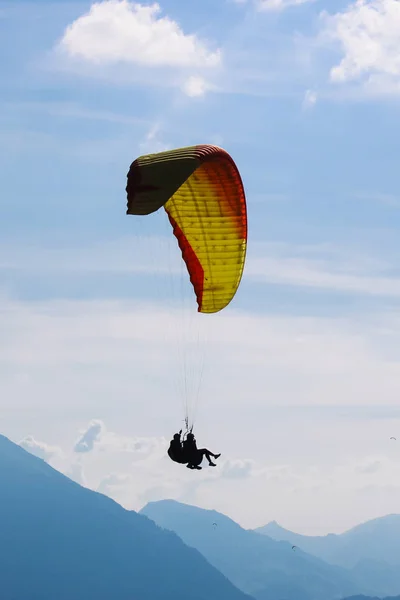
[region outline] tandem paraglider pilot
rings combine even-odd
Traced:
[[[210,466],[217,466],[213,461],[212,463],[211,456],[215,459],[219,458],[222,454],[215,454],[205,448],[201,449],[197,448],[196,440],[194,435],[191,431],[186,435],[186,439],[183,441],[181,440],[182,430],[178,433],[174,434],[173,439],[171,440],[168,452],[169,457],[175,462],[182,464],[186,464],[187,468],[201,470],[201,462],[205,456]]]

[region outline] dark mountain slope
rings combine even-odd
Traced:
[[[392,597],[394,596],[383,598],[374,597],[370,597],[359,595],[355,596],[353,596],[343,599],[344,600],[400,600],[400,596]]]
[[[109,498],[81,487],[4,437],[0,435],[0,596],[1,600],[129,600],[243,600],[250,598],[236,588],[195,550],[187,547],[175,534],[163,531],[145,517],[124,509]]]

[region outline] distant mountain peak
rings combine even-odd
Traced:
[[[217,524],[232,528],[236,530],[241,530],[245,531],[239,524],[229,517],[213,509],[207,509],[173,500],[162,500],[149,502],[138,512],[151,518],[152,514],[163,512],[168,515],[168,518],[173,519],[175,515],[180,519],[186,518],[192,522],[195,519],[197,523],[207,524],[217,522]]]
[[[222,514],[177,502],[167,503],[161,501],[147,504],[140,512],[146,515],[161,527],[175,532],[187,544],[198,549],[207,559],[213,565],[227,576],[237,587],[250,594],[257,600],[276,600],[281,597],[287,600],[333,600],[360,591],[370,591],[362,585],[357,586],[352,579],[351,574],[342,568],[326,564],[321,560],[305,553],[299,544],[294,541],[276,540],[271,537],[244,528]],[[280,532],[287,532],[274,520],[268,527]],[[211,513],[219,516],[214,518]],[[298,546],[294,551],[293,546]]]
[[[273,520],[268,523],[267,524],[256,529],[254,530],[256,531],[259,529],[263,529],[273,531],[289,531],[282,526],[275,520]]]

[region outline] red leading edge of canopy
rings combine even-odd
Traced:
[[[183,232],[177,223],[170,214],[166,211],[174,233],[178,241],[178,244],[187,267],[191,282],[194,288],[198,305],[198,312],[201,312],[204,283],[204,270],[198,258]]]

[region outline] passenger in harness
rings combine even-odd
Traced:
[[[195,436],[191,431],[187,434],[186,439],[182,442],[181,438],[182,430],[178,433],[174,434],[173,438],[168,449],[168,454],[172,461],[182,464],[186,464],[187,468],[201,470],[201,463],[204,457],[208,460],[209,466],[216,466],[215,462],[212,462],[211,457],[218,459],[222,454],[215,454],[205,448],[199,449],[197,447]]]

